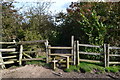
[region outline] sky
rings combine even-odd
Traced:
[[[18,2],[19,3],[14,3],[15,7],[19,9],[20,6],[21,8],[24,4],[24,8],[20,11],[25,11],[27,8],[28,7],[35,2],[52,2],[52,4],[49,10],[53,13],[55,14],[56,13],[61,12],[59,11],[66,12],[66,8],[72,3],[70,2],[76,2],[79,0],[14,0]],[[27,3],[26,4],[26,2],[27,2]]]

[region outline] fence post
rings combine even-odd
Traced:
[[[104,52],[103,50],[104,56],[104,67],[108,66],[106,64],[106,51],[107,53],[106,48],[107,47],[105,43],[103,46],[103,48]]]
[[[49,47],[51,47],[51,45],[48,45],[48,55],[48,59],[47,63],[49,63],[50,56],[51,52],[51,48],[50,50]]]
[[[74,36],[72,36],[71,39],[71,44],[72,50],[71,48],[71,53],[73,56],[72,57],[73,63],[75,66],[74,59]]]
[[[48,45],[49,43],[47,39],[45,43],[46,49],[46,63],[48,63]]]
[[[106,55],[106,66],[109,67],[109,51],[110,53],[109,49],[110,43],[109,45],[108,43],[106,48],[107,48],[106,52],[107,50]]]
[[[76,65],[76,55],[77,57],[76,52],[76,41],[74,41],[74,51],[73,49],[74,53],[73,57],[74,55],[74,65]]]
[[[77,55],[77,64],[78,66],[80,62],[79,61],[80,56],[79,55],[79,42],[78,40],[76,44],[77,48],[76,47],[77,51],[76,49]]]
[[[23,49],[23,45],[21,43],[20,47],[20,51],[19,58],[19,65],[22,65],[22,57]]]
[[[0,63],[2,63],[1,66],[2,69],[6,69],[5,68],[4,62],[2,58],[2,53],[0,51]]]

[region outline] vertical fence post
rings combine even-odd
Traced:
[[[77,64],[78,66],[80,62],[79,61],[80,56],[79,55],[79,41],[77,41],[76,43],[77,49],[76,47],[77,51],[76,49],[77,55]]]
[[[73,52],[74,50],[74,56],[73,54],[74,58],[74,65],[76,65],[76,41],[74,41],[74,48]]]
[[[47,39],[45,43],[46,49],[46,63],[48,63],[48,45],[49,43]]]
[[[0,51],[0,58],[1,68],[4,69],[5,69],[4,61],[3,61],[2,57],[2,53]]]
[[[71,44],[72,50],[71,48],[71,53],[73,56],[72,55],[73,64],[75,64],[74,61],[74,36],[72,36],[71,39]]]
[[[107,48],[106,52],[107,50],[106,55],[106,66],[109,67],[109,51],[110,53],[109,48],[110,45],[108,43],[106,48]]]
[[[49,47],[51,47],[51,45],[48,45],[48,63],[47,61],[48,64],[50,59],[51,49]]]
[[[23,49],[23,45],[21,43],[20,47],[20,51],[19,58],[19,65],[22,65],[22,57]]]
[[[106,47],[106,43],[105,45],[104,43],[103,48],[104,52],[103,50],[104,56],[104,67],[108,66],[106,64],[106,52],[107,54]]]

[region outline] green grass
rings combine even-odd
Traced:
[[[120,66],[109,66],[111,67],[107,67],[105,68],[106,72],[114,72],[112,73],[119,72],[120,70]]]
[[[86,62],[82,62],[77,66],[70,66],[70,68],[68,69],[64,69],[65,72],[77,71],[78,73],[80,71],[84,73],[87,72],[95,73],[98,74],[108,72],[114,72],[112,73],[119,72],[120,70],[120,66],[112,66],[104,68],[105,67],[95,64]]]

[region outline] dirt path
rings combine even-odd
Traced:
[[[45,67],[34,65],[25,65],[27,66],[19,67],[14,69],[10,69],[2,70],[2,78],[120,78],[120,73],[113,73],[115,74],[111,73],[99,74],[89,73],[85,73],[71,72],[67,73],[69,72],[64,72],[63,70],[59,69],[55,71],[54,71],[50,69],[45,68]]]

